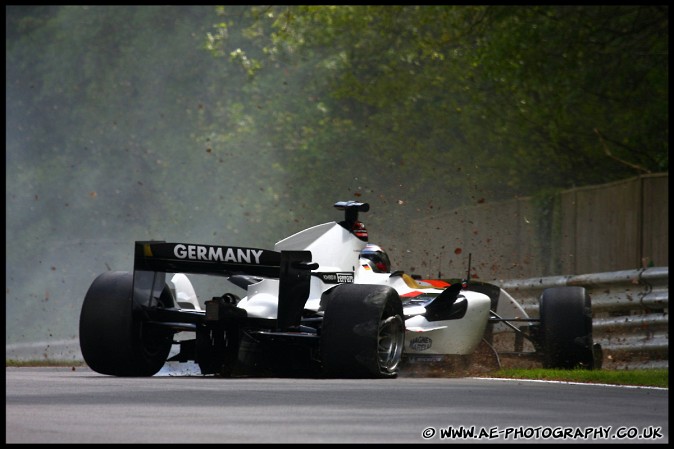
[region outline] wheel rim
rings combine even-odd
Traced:
[[[378,337],[378,357],[380,369],[386,372],[394,372],[401,360],[404,343],[404,328],[402,320],[398,314],[387,318],[380,323]]]

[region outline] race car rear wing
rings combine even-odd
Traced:
[[[165,285],[165,273],[187,273],[213,275],[228,277],[237,274],[251,275],[279,279],[279,298],[277,327],[282,329],[299,326],[302,310],[309,295],[311,271],[318,268],[318,264],[311,263],[312,255],[310,251],[276,251],[253,248],[232,247],[178,243],[169,243],[162,241],[137,241],[135,245],[134,264],[133,308],[150,307],[159,299]]]

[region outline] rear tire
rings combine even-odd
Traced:
[[[154,327],[135,317],[132,304],[133,274],[128,272],[106,272],[97,277],[93,282],[85,297],[80,316],[79,329],[80,348],[85,361],[91,369],[101,374],[120,376],[151,376],[157,373],[165,363],[172,345],[173,331]],[[162,294],[162,299],[171,294],[167,286]]]
[[[357,284],[341,284],[323,294],[322,301],[324,316],[321,334],[321,352],[325,374],[330,377],[363,378],[384,378],[393,377],[397,375],[404,345],[404,336],[405,332],[401,300],[397,292],[392,288],[384,286]]]
[[[584,287],[555,287],[544,290],[539,300],[539,307],[541,328],[540,333],[543,355],[543,367],[554,369],[569,369],[580,368],[593,369],[595,364],[593,352],[592,323],[591,300]]]

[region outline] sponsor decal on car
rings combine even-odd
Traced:
[[[324,283],[329,284],[354,283],[354,272],[336,272],[332,273],[322,272],[320,273],[314,273],[312,274],[320,278]]]
[[[417,351],[422,351],[430,349],[432,345],[432,339],[424,336],[420,336],[415,338],[410,341],[410,349]]]
[[[233,248],[213,246],[176,244],[173,251],[176,258],[181,259],[218,262],[225,262],[253,264],[260,264],[260,257],[264,250],[245,248]]]

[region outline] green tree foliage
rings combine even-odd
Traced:
[[[499,159],[499,165],[514,173],[524,193],[535,193],[541,186],[540,176],[554,187],[566,187],[614,180],[650,172],[666,171],[668,167],[668,11],[666,7],[650,6],[536,6],[523,8],[493,7],[488,13],[488,29],[477,50],[482,79],[494,94],[488,105],[497,130],[516,157]]]
[[[285,97],[273,97],[268,107],[280,119],[273,121],[283,142],[291,143],[292,161],[304,178],[317,174],[308,185],[317,185],[328,167],[371,167],[360,179],[365,181],[391,173],[389,187],[377,187],[385,198],[396,198],[396,185],[405,185],[408,198],[439,198],[455,204],[475,201],[476,197],[503,198],[514,195],[532,195],[538,191],[604,182],[668,168],[668,7],[654,6],[262,6],[246,10],[248,21],[226,22],[230,36],[236,29],[250,41],[245,48],[234,48],[224,39],[212,39],[211,46],[241,65],[260,88],[282,74],[292,73],[292,79],[304,86],[306,95],[290,104]],[[299,143],[290,138],[300,129]]]

